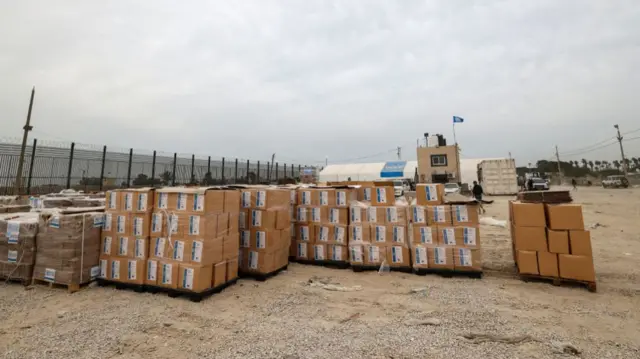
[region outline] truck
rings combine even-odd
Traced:
[[[490,195],[514,195],[518,193],[519,189],[515,161],[514,159],[508,159],[499,159],[483,160],[477,164],[478,179],[482,187],[485,194]]]

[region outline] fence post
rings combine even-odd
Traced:
[[[222,157],[222,172],[221,174],[222,184],[225,184],[225,159],[226,158]]]
[[[298,165],[298,177],[301,178],[301,165]]]
[[[256,179],[256,183],[260,183],[260,161],[257,161],[257,170]]]
[[[234,180],[234,184],[238,183],[237,182],[238,170],[238,160],[236,157],[235,162],[235,167]]]
[[[208,156],[207,172],[211,177],[211,156]]]
[[[279,166],[278,162],[276,162],[275,167],[275,180],[277,181],[279,179],[279,175],[278,170],[279,172]]]
[[[35,156],[37,143],[37,139],[34,138],[33,143],[33,145],[31,155],[29,171],[27,183],[27,192],[26,190],[27,195],[31,195],[31,185],[33,170]]]
[[[71,144],[69,161],[68,166],[68,171],[67,178],[66,189],[70,189],[71,183],[71,179],[73,160],[74,154],[75,144],[73,141]]]
[[[157,154],[155,149],[153,152],[152,162],[151,179],[151,183],[152,187],[155,187],[155,178],[156,162],[156,158]]]
[[[129,158],[127,174],[127,186],[128,188],[131,187],[131,172],[132,166],[133,152],[133,148],[130,148]]]
[[[176,167],[177,157],[177,153],[174,153],[173,167],[172,170],[172,186],[175,186],[176,182]]]
[[[250,166],[250,162],[251,161],[247,160],[246,165],[246,184],[250,184],[249,177]]]
[[[191,167],[191,171],[190,184],[195,184],[195,154],[192,154]]]
[[[107,146],[105,145],[104,144],[103,149],[101,164],[100,180],[99,187],[99,191],[102,191],[103,189],[104,177],[104,173],[106,158]]]
[[[291,164],[291,178],[295,178],[294,173],[294,164]]]

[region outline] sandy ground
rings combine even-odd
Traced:
[[[286,272],[263,283],[246,280],[200,303],[158,295],[144,294],[94,287],[72,294],[39,286],[30,290],[11,284],[0,288],[0,353],[7,358],[298,358],[558,358],[554,342],[569,342],[581,350],[583,358],[640,358],[640,189],[606,190],[599,188],[581,188],[573,197],[583,205],[586,225],[600,224],[591,232],[598,280],[598,293],[593,294],[580,287],[557,287],[544,283],[525,283],[515,277],[508,229],[482,226],[485,277],[481,280],[444,278],[396,273],[382,275],[291,264]],[[469,332],[512,336],[529,335],[533,340],[517,344],[497,343],[473,343],[462,336]],[[313,276],[347,287],[360,286],[361,291],[335,292],[307,285]],[[488,207],[488,215],[507,220],[507,198],[501,197]],[[439,326],[414,326],[410,319],[438,319]]]

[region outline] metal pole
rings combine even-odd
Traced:
[[[128,164],[127,177],[127,181],[126,181],[128,189],[130,186],[131,188],[131,174],[132,166],[133,152],[133,148],[130,148],[129,159]]]
[[[195,154],[192,154],[191,167],[191,171],[190,184],[195,184]]]
[[[257,167],[256,182],[259,183],[260,181],[260,161],[257,162]]]
[[[209,156],[208,159],[207,170],[207,174],[208,172],[211,177],[211,156]]]
[[[155,178],[156,162],[156,158],[157,154],[155,149],[153,152],[152,162],[151,179],[151,183],[155,188]]]
[[[272,164],[269,163],[271,162],[267,162],[267,181],[270,182],[271,180],[271,170]]]
[[[235,169],[234,180],[234,184],[237,183],[238,173],[238,160],[236,157],[235,162]]]
[[[279,172],[278,174],[279,166],[279,165],[276,161],[275,168],[275,180],[277,181],[279,178]]]
[[[249,180],[250,162],[249,159],[248,161],[247,159],[246,166],[246,184],[249,184],[250,183]]]
[[[31,116],[35,93],[35,85],[32,89],[27,117],[25,126],[23,128],[24,132],[21,146],[21,150],[17,169],[16,180],[14,186],[14,195],[19,195],[22,179],[22,174],[24,159],[26,148],[28,136],[28,132],[34,128],[30,124]]]
[[[176,182],[176,167],[177,157],[177,153],[174,153],[173,167],[172,172],[172,186],[175,186]]]
[[[559,178],[559,185],[562,185],[563,181],[563,177],[561,169],[559,154],[558,150],[558,146],[556,145],[555,147],[556,153],[555,153],[557,161],[558,174]]]
[[[102,191],[103,189],[104,176],[104,172],[106,160],[107,145],[103,146],[102,160],[101,165],[100,179],[99,190]]]
[[[28,176],[27,189],[26,193],[29,195],[31,194],[31,187],[33,171],[35,155],[36,153],[37,139],[33,139],[33,144],[30,162],[29,172]]]
[[[627,165],[626,163],[624,151],[622,142],[623,138],[620,133],[619,127],[617,124],[613,126],[616,128],[617,132],[617,140],[619,141],[619,145],[622,159],[622,163],[623,175],[626,175],[628,171]]]
[[[75,144],[73,141],[71,144],[70,152],[70,156],[68,166],[68,171],[67,178],[66,189],[70,189],[71,183],[71,179],[73,160],[74,154]]]
[[[222,183],[225,184],[225,159],[226,158],[222,157],[222,171],[221,175]]]

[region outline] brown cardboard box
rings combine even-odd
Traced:
[[[182,257],[176,251],[174,260],[179,261],[188,262],[194,265],[208,265],[217,263],[223,261],[225,248],[225,237],[220,237],[208,240],[195,240],[189,239],[184,241],[184,248]],[[238,254],[237,240],[234,242],[233,237],[227,241],[227,254],[232,258]],[[233,254],[229,252],[233,250]]]
[[[545,204],[545,208],[547,217],[547,222],[548,228],[556,230],[584,230],[584,222],[582,212],[582,206],[577,204]]]
[[[438,232],[437,227],[413,225],[412,228],[413,233],[412,238],[412,243],[415,245],[421,245],[425,246],[436,245],[438,244]],[[426,257],[424,259],[426,262]]]
[[[263,253],[255,251],[243,249],[242,261],[241,268],[246,271],[264,273],[269,273],[285,266],[288,262],[288,254],[289,248],[270,253]],[[306,248],[309,248],[308,243]]]
[[[471,225],[467,226],[455,227],[456,242],[458,243],[458,246],[474,249],[479,249],[481,246],[481,241],[480,230],[479,225],[472,226]]]
[[[290,190],[280,189],[262,189],[243,189],[241,192],[241,208],[270,209],[288,209],[290,204],[291,195]]]
[[[414,224],[421,225],[427,225],[427,217],[426,208],[423,206],[411,206],[409,210],[410,214],[409,218],[409,222]]]
[[[451,205],[451,215],[453,224],[457,226],[477,226],[479,223],[479,214],[477,205]]]
[[[300,206],[318,206],[322,205],[327,206],[329,202],[328,194],[330,190],[328,189],[321,191],[320,190],[311,188],[298,189],[297,200],[298,200],[297,205]],[[323,193],[323,204],[321,204],[321,192]],[[335,192],[331,191],[331,192],[335,198]],[[326,204],[324,201],[326,199]]]
[[[427,247],[421,245],[417,245],[412,248],[412,264],[413,268],[427,268],[429,267],[427,251]]]
[[[167,235],[167,218],[168,213],[158,212],[153,212],[151,215],[150,232],[151,236],[163,236]]]
[[[553,253],[562,254],[569,254],[569,231],[564,231],[547,229],[548,251]]]
[[[148,259],[146,262],[146,267],[144,284],[149,285],[157,285],[158,277],[158,261],[153,259]]]
[[[331,206],[328,210],[328,223],[335,224],[348,225],[349,223],[349,209],[347,208],[336,208],[338,207],[331,208]]]
[[[319,224],[324,223],[329,223],[329,219],[328,214],[329,212],[327,207],[309,207],[308,209],[307,207],[308,213],[308,217],[307,219],[309,223]]]
[[[212,287],[213,265],[199,265],[182,263],[179,265],[178,286],[179,289],[200,293]]]
[[[512,239],[514,242],[516,250],[533,251],[547,251],[546,231],[544,227],[526,227],[514,226]]]
[[[391,267],[410,267],[411,265],[410,251],[407,246],[402,246],[394,245],[386,248],[386,256],[387,264]]]
[[[571,279],[590,282],[595,282],[595,274],[592,257],[576,255],[558,254],[559,266],[559,273],[561,278]]]
[[[188,241],[184,239],[172,238],[171,241],[167,241],[168,245],[168,251],[170,259],[177,262],[181,262],[188,261],[191,255],[188,251]]]
[[[148,237],[150,234],[151,212],[145,213],[132,213],[127,216],[127,228],[124,234],[130,235],[136,237]]]
[[[390,224],[408,224],[408,207],[404,206],[391,206],[384,208],[385,214],[385,223]]]
[[[482,262],[481,251],[478,249],[474,249],[462,247],[458,247],[453,249],[454,267],[455,270],[468,271],[482,271]]]
[[[546,227],[546,222],[544,205],[540,203],[524,203],[517,201],[510,201],[511,223],[519,227]]]
[[[404,246],[409,247],[408,231],[407,227],[403,225],[391,225],[392,234],[391,239],[391,243],[395,246],[399,245],[400,246]]]
[[[517,261],[519,273],[524,274],[533,274],[538,275],[539,273],[538,265],[537,252],[535,251],[521,250],[517,250],[517,257],[518,257]]]
[[[112,236],[107,235],[103,235],[101,238],[101,245],[100,254],[105,256],[116,255],[117,251],[117,241],[114,241]]]
[[[436,206],[426,206],[427,216],[427,225],[436,225],[440,226],[447,225],[452,225],[451,210],[450,206],[446,205],[440,205]]]
[[[291,220],[290,218],[289,209],[279,209],[278,211],[277,209],[276,220],[276,229],[286,229],[290,228]]]
[[[106,192],[106,196],[105,209],[108,211],[117,211],[121,209],[122,208],[121,203],[120,192],[111,190]]]
[[[224,199],[223,212],[232,213],[238,213],[240,210],[240,192],[235,190],[224,190]]]
[[[442,204],[445,196],[444,189],[444,185],[440,184],[416,184],[416,201],[417,205],[438,205]]]
[[[162,237],[155,237],[150,240],[149,245],[149,257],[158,259],[169,258],[170,254],[169,251],[169,247],[166,238]]]
[[[329,239],[328,244],[347,245],[347,235],[348,227],[344,225],[333,225],[329,227],[330,232],[329,233]],[[318,238],[315,239],[318,241]]]
[[[442,246],[457,246],[460,238],[460,233],[459,229],[456,236],[456,227],[450,226],[437,226],[438,232],[437,236],[438,240],[438,244]]]
[[[374,191],[374,185],[371,183],[367,184],[361,184],[360,186],[357,190],[357,200],[360,201],[364,201],[368,202],[372,201],[372,194]]]
[[[395,203],[395,194],[393,186],[377,186],[372,189],[371,206],[393,206]]]
[[[158,275],[157,284],[158,286],[176,289],[178,287],[179,273],[179,263],[169,260],[158,260]]]
[[[356,245],[350,244],[349,247],[349,260],[352,265],[358,265],[362,266],[364,263],[364,255],[365,257],[363,245]]]
[[[327,249],[327,245],[325,244],[321,244],[317,243],[312,245],[311,246],[311,251],[309,254],[310,259],[316,261],[323,261],[327,260],[328,256]]]
[[[348,259],[348,247],[345,245],[332,244],[328,244],[327,246],[328,252],[328,260],[335,261],[347,261]]]
[[[301,260],[307,260],[311,259],[311,258],[309,254],[311,249],[313,245],[312,243],[303,241],[296,241],[296,251],[295,255],[296,259]]]
[[[126,267],[127,275],[125,280],[127,283],[138,284],[143,284],[145,279],[146,265],[146,259],[127,259],[126,261],[122,261],[121,265],[126,263]]]
[[[570,253],[574,255],[578,255],[592,257],[592,250],[590,232],[585,230],[569,230],[570,249]]]
[[[249,225],[250,211],[249,209],[241,209],[241,210],[238,215],[239,222],[238,225],[239,230],[248,229],[249,229]]]
[[[273,252],[283,248],[285,243],[282,242],[282,234],[281,230],[271,229],[252,229],[250,232],[250,249],[263,252]]]
[[[153,188],[138,188],[136,189],[126,189],[121,191],[121,210],[131,212],[141,213],[142,212],[149,212],[153,209],[154,201],[154,192],[155,192]]]
[[[372,244],[372,245],[363,245],[364,253],[364,257],[363,259],[364,265],[378,265],[382,264],[382,262],[386,260],[387,247],[379,245]]]
[[[357,191],[354,189],[335,189],[335,201],[330,201],[329,204],[331,206],[346,208],[349,206],[352,201],[357,201]],[[348,223],[343,223],[346,224]]]
[[[349,209],[349,224],[359,224],[368,223],[368,207],[357,205],[352,205]]]
[[[237,212],[229,212],[229,216],[228,233],[231,234],[239,232],[240,228],[239,229],[240,216],[240,212],[236,211]]]
[[[276,224],[277,210],[265,210],[251,209],[250,212],[249,224],[249,228],[276,228]]]
[[[102,279],[108,280],[110,279],[109,277],[111,265],[110,257],[107,255],[100,255],[99,260],[99,264],[100,272],[98,276],[98,277]]]
[[[353,243],[354,244],[371,243],[372,237],[371,233],[371,229],[369,225],[349,225],[348,242],[349,244]]]
[[[223,242],[222,259],[226,261],[230,260],[237,257],[238,252],[239,248],[239,236],[237,233],[223,237]]]
[[[238,259],[237,257],[226,261],[226,282],[228,282],[238,278],[238,270],[239,266]]]
[[[148,258],[149,248],[149,238],[137,238],[125,236],[117,237],[117,243],[115,244],[116,250],[112,254],[122,257],[144,259]]]
[[[538,263],[539,273],[541,276],[552,277],[558,277],[558,256],[556,253],[544,252],[537,252]]]
[[[440,269],[449,269],[454,270],[453,247],[435,246],[437,247],[427,247],[427,252],[428,262],[429,268]]]
[[[227,275],[226,271],[227,267],[227,263],[225,262],[221,262],[216,264],[213,266],[212,281],[208,282],[211,283],[212,287],[217,287],[225,283]]]
[[[373,244],[383,246],[392,242],[393,232],[393,228],[392,226],[377,224],[371,224],[370,227],[370,242]]]
[[[328,243],[333,234],[333,225],[326,224],[324,225],[315,225],[314,224],[313,229],[315,233],[315,242],[317,243],[324,244]]]
[[[308,224],[300,224],[296,223],[295,226],[296,236],[296,240],[301,241],[312,243],[316,243],[316,235],[315,226]]]
[[[127,272],[126,259],[116,258],[112,257],[108,260],[110,262],[108,266],[109,270],[108,279],[114,281],[125,282],[127,277]]]
[[[367,220],[366,222],[373,224],[385,224],[386,222],[386,213],[384,209],[385,208],[375,207],[370,207],[368,208],[367,209]]]

